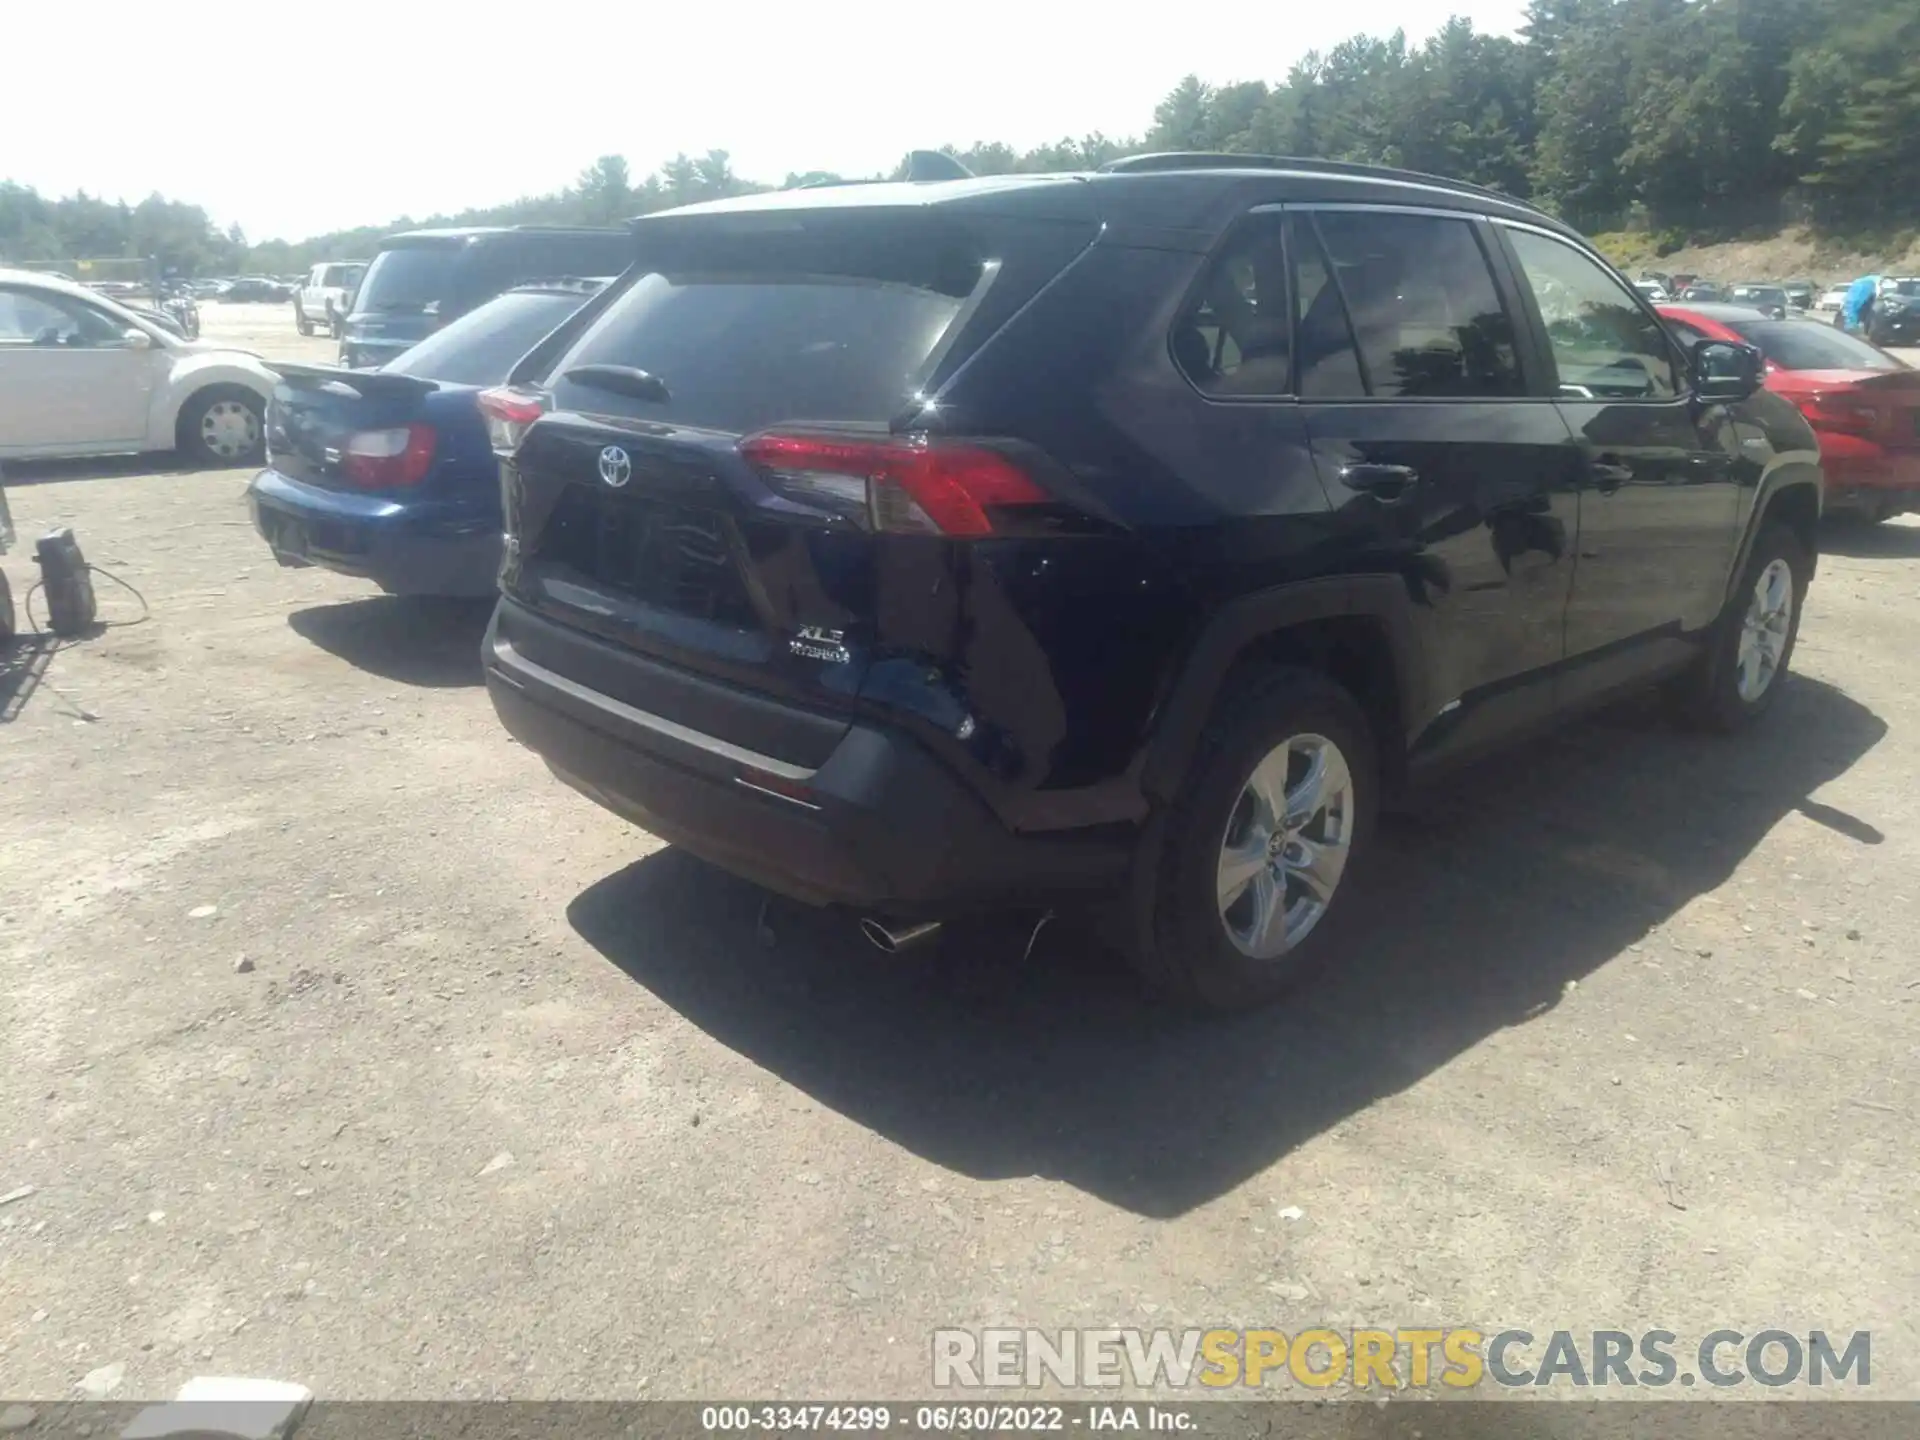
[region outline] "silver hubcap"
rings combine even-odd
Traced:
[[[1279,957],[1306,938],[1328,909],[1349,856],[1355,817],[1353,784],[1347,763],[1337,746],[1325,737],[1309,734],[1292,737],[1273,749],[1249,776],[1227,824],[1216,871],[1219,913],[1230,939],[1245,956],[1263,960]]]
[[[1737,658],[1736,686],[1742,702],[1753,703],[1766,693],[1784,660],[1793,609],[1794,595],[1791,567],[1783,558],[1771,561],[1758,577],[1743,619]]]
[[[239,401],[224,400],[216,402],[208,408],[200,423],[200,436],[208,452],[224,458],[237,458],[250,452],[258,441],[259,423],[253,411]]]

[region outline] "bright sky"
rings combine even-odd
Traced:
[[[1368,0],[1294,6],[1269,0],[1211,0],[1206,6],[1065,5],[1056,0],[978,0],[929,8],[851,0],[722,3],[596,0],[451,5],[444,0],[159,0],[79,8],[12,0],[0,28],[11,62],[0,90],[0,175],[61,196],[77,189],[134,202],[152,192],[203,206],[223,225],[238,221],[256,242],[487,204],[560,188],[600,154],[624,153],[638,178],[678,151],[729,150],[736,174],[775,183],[791,171],[878,172],[913,147],[1000,139],[1021,148],[1098,130],[1117,136],[1143,134],[1156,104],[1187,72],[1213,83],[1280,78],[1297,58],[1360,31],[1425,37],[1458,12],[1484,30],[1510,34],[1521,21],[1525,0]]]

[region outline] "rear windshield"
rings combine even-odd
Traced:
[[[367,267],[357,264],[350,265],[332,265],[322,267],[319,283],[323,286],[334,286],[352,289],[357,283]]]
[[[1840,330],[1810,321],[1779,321],[1763,322],[1739,321],[1730,326],[1751,343],[1759,347],[1767,359],[1787,370],[1896,370],[1906,368],[1899,361],[1868,344]]]
[[[448,297],[454,264],[463,248],[459,243],[402,245],[382,251],[370,264],[362,280],[356,300],[356,308],[367,311],[418,311],[439,303]]]
[[[652,273],[639,278],[554,366],[552,386],[557,407],[579,412],[651,418],[741,434],[788,421],[883,421],[900,412],[979,276],[977,269],[960,277],[921,283],[849,273],[785,273],[773,270]],[[643,369],[665,385],[669,398],[662,404],[567,380],[567,372],[592,363]]]
[[[557,292],[516,292],[499,297],[451,323],[381,367],[386,371],[460,385],[491,385],[503,381],[515,362],[586,300],[585,294]]]

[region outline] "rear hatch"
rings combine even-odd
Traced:
[[[640,222],[641,272],[551,365],[543,398],[550,412],[527,431],[505,472],[511,552],[504,583],[515,600],[634,650],[827,709],[851,708],[876,656],[901,637],[881,635],[875,619],[889,590],[938,584],[949,546],[1075,525],[1043,460],[1006,441],[966,434],[966,417],[943,414],[931,393],[1093,239],[1092,220],[942,214],[939,208],[838,205],[823,210],[707,214]]]
[[[368,266],[353,297],[346,338],[371,350],[396,352],[436,329],[443,307],[450,307],[456,268],[466,241],[451,236],[406,240],[383,249]]]

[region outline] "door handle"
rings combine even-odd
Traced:
[[[1631,466],[1612,456],[1602,456],[1590,465],[1590,471],[1598,491],[1603,494],[1611,494],[1633,479],[1634,472]]]
[[[1418,472],[1411,467],[1389,464],[1354,463],[1341,466],[1339,480],[1351,489],[1372,495],[1383,503],[1394,503],[1406,497],[1419,482]]]

